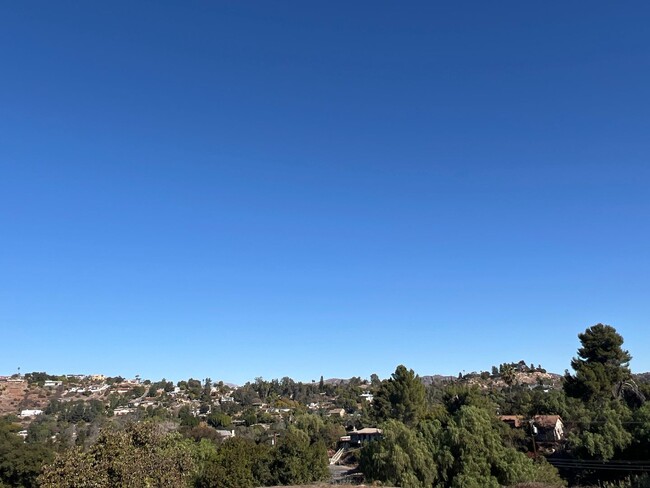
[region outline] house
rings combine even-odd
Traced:
[[[43,411],[38,409],[26,409],[21,411],[20,416],[21,418],[34,417],[43,414]]]
[[[345,415],[345,409],[341,408],[335,408],[329,410],[327,415],[330,416],[335,416],[344,417]]]
[[[235,437],[235,431],[233,430],[229,430],[217,429],[217,434],[223,438],[231,438]]]
[[[114,415],[116,416],[120,416],[129,414],[134,412],[134,408],[123,407],[119,407],[114,409]]]
[[[361,393],[360,397],[366,401],[371,403],[372,402],[374,398],[373,394],[365,392],[367,393]]]
[[[375,440],[381,438],[382,430],[377,428],[365,428],[358,430],[354,430],[348,433],[348,435],[341,437],[341,442],[348,442],[352,445],[360,446],[361,444]]]
[[[560,416],[558,415],[538,415],[533,417],[532,422],[535,439],[539,442],[558,442],[564,439],[564,425]]]
[[[524,419],[523,416],[519,415],[500,415],[500,420],[504,422],[513,428],[519,428],[523,427],[524,423]]]
[[[62,381],[49,380],[45,380],[43,386],[47,388],[51,388],[60,386],[62,383]]]

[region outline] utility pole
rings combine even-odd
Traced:
[[[535,437],[536,433],[536,427],[534,426],[534,422],[535,421],[531,420],[529,421],[531,434],[533,447],[534,456],[535,458],[537,457],[537,453]]]

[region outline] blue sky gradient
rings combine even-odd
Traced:
[[[307,381],[321,377],[388,376],[400,362],[423,374],[455,374],[522,359],[562,373],[578,348],[577,333],[598,322],[613,324],[625,338],[634,371],[650,371],[650,259],[650,39],[648,3],[484,2],[140,2],[7,2],[0,6],[0,322],[3,340],[0,375],[21,371],[76,372],[177,379],[209,377],[233,382],[287,376]]]

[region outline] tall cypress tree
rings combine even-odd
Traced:
[[[389,419],[396,419],[408,425],[415,425],[425,412],[425,402],[426,390],[420,379],[412,370],[408,370],[404,365],[399,365],[396,369],[391,378],[383,382],[373,400],[373,408],[376,420],[381,421]]]

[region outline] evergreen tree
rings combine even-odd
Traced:
[[[629,367],[630,354],[622,348],[623,340],[614,327],[599,323],[589,328],[578,336],[582,345],[578,350],[578,356],[572,360],[571,365],[575,372],[575,376],[566,373],[564,387],[567,395],[578,398],[588,402],[596,399],[605,400],[620,397],[625,381],[630,380],[631,374]]]
[[[373,409],[376,420],[381,421],[389,419],[396,419],[408,425],[414,425],[423,416],[425,409],[426,390],[420,379],[412,370],[408,370],[404,365],[399,365],[396,369],[391,378],[382,383],[373,400]]]
[[[326,448],[323,443],[310,444],[308,434],[291,425],[286,431],[274,453],[275,458],[271,466],[271,471],[276,484],[283,485],[304,484],[325,479],[328,475],[328,461]]]

